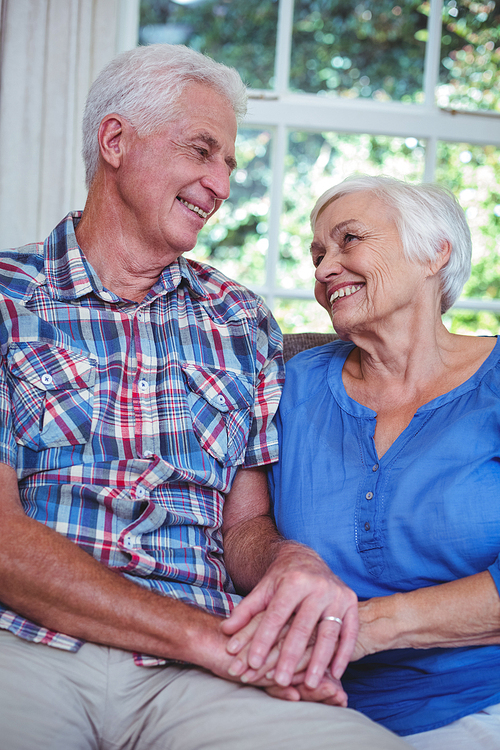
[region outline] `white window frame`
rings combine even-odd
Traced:
[[[365,133],[406,138],[413,137],[426,142],[424,179],[431,182],[435,176],[438,140],[500,146],[500,114],[492,112],[466,112],[438,107],[435,101],[435,91],[438,81],[440,54],[443,0],[431,0],[424,69],[424,104],[413,104],[321,97],[316,95],[291,92],[288,85],[290,65],[294,0],[280,0],[279,5],[275,70],[275,88],[271,90],[250,90],[249,111],[242,125],[273,130],[272,167],[272,179],[268,236],[269,246],[266,259],[265,282],[263,286],[253,285],[253,289],[265,298],[272,310],[277,299],[314,299],[313,290],[282,288],[277,277],[280,242],[280,223],[283,201],[284,166],[289,132],[293,130],[316,132]],[[453,307],[464,309],[476,309],[500,312],[500,300],[461,299]]]

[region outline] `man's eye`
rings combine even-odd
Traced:
[[[359,238],[355,235],[350,233],[346,233],[344,236],[344,242],[346,243]]]
[[[208,158],[209,154],[208,150],[202,147],[197,147],[196,150],[204,159]]]

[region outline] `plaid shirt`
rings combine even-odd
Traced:
[[[280,331],[261,299],[213,269],[181,257],[165,269],[157,283],[140,303],[123,300],[104,288],[78,246],[73,228],[82,213],[68,215],[44,242],[0,253],[0,334],[2,361],[0,381],[0,461],[17,469],[22,503],[27,515],[65,535],[105,565],[148,588],[226,616],[238,599],[224,566],[221,527],[224,498],[239,466],[251,467],[276,461],[278,453],[276,433],[272,420],[278,405],[283,377]],[[75,651],[82,645],[80,640],[42,628],[1,607],[0,626],[25,638]],[[157,659],[135,656],[138,663],[163,663]]]

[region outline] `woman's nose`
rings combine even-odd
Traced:
[[[315,273],[315,277],[318,282],[325,283],[328,279],[341,273],[342,267],[339,261],[339,256],[337,252],[332,250],[333,251],[327,251],[316,268]]]

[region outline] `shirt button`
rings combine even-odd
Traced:
[[[373,492],[369,491],[370,492],[367,492],[365,496],[367,500],[371,500],[373,497]]]
[[[133,547],[133,539],[131,534],[127,534],[124,538],[124,544],[127,549],[132,549]]]
[[[137,313],[137,317],[139,321],[142,321],[143,319],[143,311],[141,310],[140,309]]]
[[[146,494],[146,489],[142,486],[138,486],[136,489],[136,497],[140,499],[144,497]]]
[[[364,527],[365,531],[369,531],[371,527],[370,528],[370,524],[369,522],[365,522]]]
[[[217,402],[222,405],[225,405],[226,401],[224,396],[221,394],[219,394],[216,398]]]
[[[140,392],[145,393],[149,391],[149,386],[147,380],[143,379],[142,378],[139,382],[139,388]]]
[[[379,464],[374,464],[372,467],[372,471],[375,472],[378,470],[379,466]]]
[[[47,373],[44,373],[41,378],[41,382],[45,385],[49,385],[53,384],[53,379],[51,375]]]

